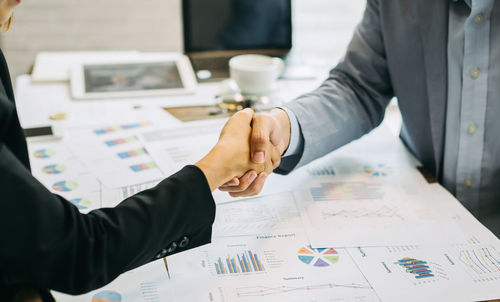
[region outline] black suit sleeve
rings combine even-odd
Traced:
[[[156,259],[210,242],[212,225],[215,215],[215,205],[207,182],[203,172],[194,166],[187,166],[174,175],[166,179],[153,189],[147,190],[127,199],[116,207],[96,210],[85,215],[80,213],[75,206],[58,196],[51,193],[31,175],[30,171],[19,161],[5,145],[0,144],[0,192],[1,196],[0,227],[1,246],[0,251],[0,284],[12,285],[27,283],[71,294],[80,294],[105,285],[124,272]]]

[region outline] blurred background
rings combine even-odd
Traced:
[[[24,0],[22,4],[16,8],[13,27],[8,34],[2,35],[0,43],[9,63],[12,78],[28,72],[35,59],[36,53],[43,51],[104,50],[173,51],[183,51],[182,33],[181,4],[180,0],[145,0],[141,1],[123,0],[109,0],[105,1],[93,0]],[[365,4],[364,0],[293,0],[293,39],[294,49],[308,65],[325,71],[334,66],[342,55],[356,25],[360,20]]]

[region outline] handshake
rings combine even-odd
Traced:
[[[290,122],[287,113],[280,109],[274,109],[268,113],[255,115],[252,109],[245,109],[233,115],[224,126],[217,143],[209,153],[195,165],[202,170],[206,177],[212,192],[218,188],[222,191],[229,192],[231,196],[235,197],[257,195],[262,189],[267,177],[280,164],[281,156],[287,148],[290,140]]]

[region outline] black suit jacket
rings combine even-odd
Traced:
[[[195,166],[187,166],[152,189],[147,190],[125,200],[116,207],[96,210],[85,215],[80,213],[76,207],[61,197],[50,192],[31,175],[25,139],[18,120],[10,78],[4,56],[0,51],[0,278],[0,301],[9,301],[18,289],[26,285],[40,289],[47,300],[51,300],[47,288],[71,294],[80,294],[105,285],[122,273],[156,259],[210,242],[212,225],[215,215],[215,205],[204,173]]]

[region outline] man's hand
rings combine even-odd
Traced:
[[[251,125],[254,112],[250,109],[245,109],[237,113],[227,122],[222,131],[218,141],[214,147],[205,157],[195,164],[203,171],[206,177],[212,191],[234,178],[246,177],[254,181],[258,174],[265,176],[271,173],[275,166],[279,165],[281,155],[277,148],[269,144],[265,150],[266,159],[258,163],[252,162],[250,158],[250,137],[252,130]]]
[[[256,164],[261,164],[265,162],[269,159],[270,153],[274,148],[278,152],[280,157],[288,147],[290,140],[290,122],[287,113],[281,109],[274,109],[268,113],[254,115],[252,122],[251,144],[250,149],[252,162]],[[249,171],[240,178],[233,178],[218,189],[229,192],[231,196],[236,197],[257,195],[262,189],[266,179],[270,172],[266,171],[262,173],[258,174],[254,171]],[[272,159],[273,169],[279,166],[280,161]]]

